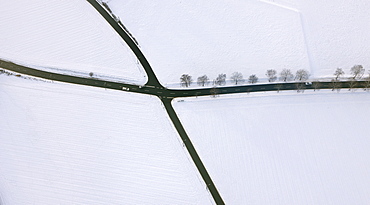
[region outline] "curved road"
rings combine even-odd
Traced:
[[[212,95],[215,89],[217,95],[222,94],[246,93],[253,92],[277,91],[290,90],[297,90],[297,85],[300,85],[301,89],[304,90],[315,89],[313,85],[300,82],[280,83],[258,84],[243,85],[211,88],[189,89],[168,89],[162,86],[158,87],[147,84],[143,86],[122,83],[98,79],[96,78],[87,78],[38,70],[11,62],[0,59],[0,67],[19,73],[42,78],[52,80],[76,84],[91,86],[109,89],[120,90],[131,92],[154,95],[162,99],[171,99],[179,97],[185,97],[208,96]],[[338,81],[335,88],[351,88],[350,81]],[[320,82],[320,86],[319,89],[333,89],[333,82]],[[352,87],[357,88],[367,88],[367,81],[356,81],[356,85]]]
[[[117,33],[126,43],[130,48],[136,56],[141,64],[145,70],[147,74],[148,78],[146,85],[151,86],[153,86],[159,88],[163,87],[159,82],[149,63],[141,51],[138,47],[135,42],[130,36],[119,24],[103,6],[95,0],[87,0],[102,16],[110,25]]]
[[[171,104],[172,99],[179,97],[189,97],[211,95],[213,88],[195,89],[184,89],[178,90],[168,89],[161,87],[157,87],[150,85],[140,86],[121,83],[90,78],[86,78],[60,74],[44,71],[42,71],[16,64],[12,62],[6,61],[0,59],[0,67],[9,70],[20,73],[51,80],[89,86],[98,87],[107,89],[122,90],[127,92],[131,92],[154,95],[160,98],[164,105],[167,112],[189,153],[198,170],[202,177],[216,204],[225,204],[213,182],[187,134]],[[297,84],[301,85],[302,89],[314,89],[313,85],[306,85],[303,83],[277,83],[275,84],[271,84],[249,85],[229,87],[218,87],[216,93],[219,94],[242,93],[267,91],[290,90],[297,90]],[[331,82],[320,82],[320,89],[332,89],[333,87]],[[335,88],[350,88],[351,86],[349,82],[338,82]],[[364,88],[366,85],[366,81],[358,81],[355,87],[358,88]]]
[[[194,162],[204,181],[214,200],[218,204],[225,204],[194,147],[171,104],[172,99],[179,97],[188,97],[238,93],[242,93],[287,90],[297,90],[297,86],[301,89],[314,89],[313,85],[299,82],[291,83],[274,83],[254,85],[247,85],[227,87],[208,88],[198,89],[167,89],[161,85],[147,60],[134,41],[104,7],[95,0],[87,0],[105,19],[127,44],[137,57],[147,74],[148,78],[147,83],[143,86],[134,85],[110,81],[102,80],[96,78],[80,77],[43,71],[16,64],[12,62],[0,59],[0,67],[19,73],[42,78],[52,80],[76,84],[103,88],[107,89],[122,90],[127,92],[131,92],[154,95],[160,98],[164,105],[167,112]],[[335,88],[352,88],[350,87],[362,88],[367,87],[366,81],[358,81],[355,86],[347,82],[340,82],[336,83]],[[333,83],[329,82],[320,82],[320,89],[333,89]]]
[[[225,204],[195,149],[171,104],[172,99],[179,97],[189,97],[211,95],[213,88],[195,89],[183,89],[179,90],[167,89],[163,87],[157,87],[150,85],[140,86],[102,80],[94,78],[86,78],[60,74],[44,71],[42,71],[16,64],[12,62],[6,61],[0,59],[0,68],[4,68],[15,72],[51,80],[76,84],[103,88],[107,89],[122,90],[128,92],[133,92],[158,96],[163,103],[167,112],[189,153],[198,170],[202,177],[216,204]],[[301,85],[301,89],[314,89],[313,85],[307,85],[303,83],[277,83],[275,84],[271,84],[249,85],[229,87],[220,87],[216,88],[216,93],[221,94],[242,93],[268,91],[291,90],[297,90],[297,84]],[[320,82],[320,89],[333,89],[333,84],[330,82]],[[349,82],[338,82],[335,88],[350,88],[351,86]],[[367,81],[357,81],[355,88],[363,88],[367,86]]]

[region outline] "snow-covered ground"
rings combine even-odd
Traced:
[[[0,204],[211,204],[212,199],[158,99],[148,96],[75,85],[28,80],[0,74]],[[363,92],[335,92],[323,91],[317,92],[306,91],[303,95],[290,92],[223,96],[216,99],[201,97],[174,103],[181,120],[226,204],[370,204],[369,145],[367,119],[369,115],[370,94]],[[337,67],[342,67],[348,76],[351,65],[362,64],[368,70],[370,66],[370,43],[369,1],[270,0],[158,1],[109,0],[109,5],[136,39],[159,79],[165,86],[177,87],[180,75],[187,72],[195,78],[206,73],[213,80],[219,73],[243,72],[245,78],[254,73],[263,81],[266,69],[308,69],[314,78],[331,76]],[[97,77],[144,85],[146,76],[133,53],[105,21],[86,1],[70,0],[31,1],[18,0],[0,2],[0,58],[41,69],[87,77],[91,71]]]
[[[294,73],[298,69],[308,69],[314,78],[331,76],[337,67],[342,67],[348,75],[350,67],[356,64],[362,64],[366,69],[370,69],[370,53],[365,51],[370,50],[370,27],[369,16],[370,2],[366,0],[359,0],[355,2],[349,0],[329,1],[313,0],[309,1],[299,0],[228,0],[198,1],[194,0],[182,1],[178,0],[156,1],[145,0],[141,1],[111,0],[108,4],[138,41],[144,53],[163,84],[170,87],[178,87],[179,78],[184,72],[192,75],[195,79],[200,76],[206,74],[213,80],[220,73],[226,73],[229,77],[234,71],[242,72],[245,78],[254,73],[263,81],[266,70],[272,68],[280,71],[284,68],[292,69]]]
[[[205,185],[182,144],[161,103],[157,98],[143,95],[61,83],[51,83],[23,79],[12,76],[0,75],[0,201],[2,205],[45,204],[181,204],[212,204],[212,198],[206,190]]]
[[[361,91],[351,92],[342,90],[340,93],[322,90],[318,92],[308,91],[301,95],[295,92],[269,93],[258,93],[247,95],[229,95],[214,99],[207,97],[187,99],[183,102],[174,102],[174,107],[202,160],[226,204],[349,204],[370,204],[370,140],[369,135],[370,129],[368,119],[370,115],[370,93]]]
[[[365,51],[370,50],[370,21],[369,22],[370,15],[369,11],[370,7],[370,1],[366,0],[355,0],[357,1],[345,0],[328,1],[312,0],[308,1],[302,0],[297,0],[298,4],[298,8],[302,14],[305,33],[307,40],[307,44],[312,64],[312,69],[316,77],[332,76],[336,68],[340,67],[344,69],[347,75],[351,75],[349,71],[352,66],[356,64],[362,64],[366,70],[370,70],[370,53]]]
[[[47,70],[54,69],[53,71],[61,73],[73,73],[74,75],[87,76],[91,72],[95,73],[95,77],[110,78],[128,83],[143,84],[146,82],[146,75],[140,64],[138,64],[135,56],[125,43],[87,1],[75,0],[51,0],[47,1],[41,0],[18,0],[14,1],[0,1],[0,58]]]
[[[293,65],[300,68],[309,69],[308,59],[304,45],[304,41],[299,14],[279,7],[257,1],[236,1],[232,2],[223,0],[205,1],[129,1],[111,0],[109,4],[114,12],[120,16],[122,21],[135,37],[141,46],[143,52],[148,59],[161,82],[168,86],[177,82],[182,73],[189,73],[195,77],[206,74],[213,80],[220,73],[230,74],[236,70],[245,74],[262,74],[266,68],[284,68]]]

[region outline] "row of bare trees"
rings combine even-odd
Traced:
[[[360,80],[363,76],[365,72],[365,70],[362,65],[354,65],[350,70],[352,80]],[[345,73],[342,68],[337,68],[334,74],[335,78],[335,80],[339,80],[339,78],[345,74]]]
[[[283,69],[279,74],[279,80],[285,82],[295,80],[300,81],[304,81],[308,79],[310,75],[308,71],[304,69],[301,69],[297,70],[295,77],[290,69]],[[277,71],[273,69],[269,69],[268,71],[267,69],[266,75],[268,79],[269,82],[273,82],[277,80],[278,79],[277,72]]]
[[[329,85],[329,89],[330,88],[334,91],[339,91],[341,90],[343,85],[342,82],[346,82],[348,86],[349,91],[354,91],[357,87],[359,84],[358,80],[363,80],[361,87],[366,91],[370,91],[370,69],[368,72],[368,76],[364,77],[363,77],[365,73],[365,70],[362,65],[354,65],[350,70],[351,77],[347,78],[346,77],[346,81],[340,81],[340,79],[345,73],[342,68],[337,68],[334,73],[334,77],[331,81]],[[322,83],[319,81],[312,81],[314,82],[310,83],[314,89],[314,91],[318,90],[322,87]],[[296,87],[297,92],[303,92],[304,88],[303,84],[297,84]]]
[[[309,78],[309,73],[307,70],[301,69],[297,71],[295,77],[290,69],[283,69],[279,74],[279,79],[284,82],[291,81],[291,80],[304,81]],[[246,80],[243,78],[243,74],[239,72],[235,72],[231,74],[230,80],[236,85],[244,83]],[[181,86],[185,87],[189,87],[193,82],[192,76],[188,74],[183,74],[180,78],[180,82]],[[217,86],[222,86],[226,84],[226,74],[220,74],[212,81],[212,85]],[[273,69],[269,69],[266,73],[269,82],[273,82],[278,79],[278,75],[277,71]],[[205,86],[210,84],[211,82],[207,75],[203,75],[197,78],[197,84],[200,86]],[[258,79],[257,75],[253,74],[248,77],[247,82],[251,84],[257,83]]]
[[[266,73],[267,78],[269,82],[274,82],[278,80],[278,79],[283,82],[286,82],[294,80],[296,81],[303,82],[308,80],[310,75],[308,71],[304,69],[300,69],[296,71],[295,76],[290,69],[284,69],[279,73],[274,69],[269,69]],[[354,65],[350,70],[351,75],[350,80],[354,81],[359,80],[364,76],[365,70],[362,65]],[[241,84],[247,81],[243,78],[243,74],[239,72],[235,72],[231,74],[230,80],[236,85]],[[193,82],[192,76],[188,74],[183,74],[180,79],[181,86],[185,87],[189,87]],[[226,74],[221,73],[211,83],[215,86],[222,86],[226,84]],[[208,86],[211,82],[206,74],[197,78],[197,84],[200,86]],[[337,68],[334,74],[335,78],[332,81],[338,81],[345,73],[342,68]],[[255,74],[248,76],[247,83],[253,84],[258,82],[258,78]],[[369,77],[370,79],[370,72]]]
[[[362,65],[354,65],[350,70],[351,76],[348,80],[349,91],[350,90],[354,90],[358,84],[358,82],[357,81],[362,79],[364,74],[365,74],[365,70]],[[335,72],[334,73],[335,78],[331,80],[331,86],[333,91],[335,90],[339,91],[341,89],[340,86],[340,77],[344,75],[345,73],[342,68],[337,68]],[[370,87],[370,71],[369,69],[368,76],[363,79],[365,81],[363,85],[365,91],[369,91]]]
[[[180,80],[181,86],[185,87],[189,87],[193,82],[192,76],[188,74],[183,74],[180,78]],[[212,81],[212,85],[217,86],[222,86],[226,84],[226,74],[222,73],[221,73]],[[243,77],[242,73],[238,72],[234,72],[231,76],[230,78],[235,85],[237,85],[245,82],[245,80]],[[208,76],[207,75],[203,75],[197,78],[197,84],[200,86],[206,86],[210,84],[211,82]],[[254,74],[249,76],[248,81],[249,83],[253,84],[257,82],[258,82],[258,77]]]

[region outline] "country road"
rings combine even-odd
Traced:
[[[87,0],[127,44],[136,56],[140,63],[143,67],[147,75],[148,79],[147,83],[143,86],[111,81],[103,80],[93,77],[81,77],[44,71],[32,68],[2,59],[0,59],[0,67],[13,72],[50,80],[81,85],[90,86],[107,89],[120,90],[126,92],[131,92],[156,96],[160,98],[173,124],[180,136],[192,159],[204,181],[207,188],[210,192],[216,204],[225,204],[223,200],[194,147],[190,139],[180,121],[171,103],[174,98],[183,97],[188,97],[207,96],[229,94],[290,90],[309,90],[316,89],[313,84],[303,82],[271,83],[228,86],[210,88],[182,89],[169,89],[162,86],[159,81],[149,63],[135,42],[120,24],[112,17],[111,13],[95,0]],[[343,81],[338,82],[320,82],[319,89],[359,88],[368,88],[368,81],[357,81],[354,83]]]
[[[148,84],[141,86],[102,80],[91,78],[86,78],[43,71],[27,67],[6,61],[0,59],[0,68],[4,68],[11,71],[36,77],[57,81],[69,83],[96,87],[108,89],[121,90],[127,92],[132,92],[144,94],[154,95],[160,98],[171,120],[180,136],[192,159],[212,196],[216,204],[225,204],[223,200],[194,147],[191,141],[172,106],[171,101],[177,97],[184,97],[205,96],[215,94],[219,95],[220,94],[245,93],[254,92],[279,91],[284,90],[297,90],[297,85],[300,85],[300,89],[314,89],[313,84],[297,83],[282,83],[268,84],[250,85],[226,87],[217,87],[215,92],[213,88],[195,89],[183,89],[177,90],[171,89],[167,89],[161,86],[157,87]],[[333,82],[320,82],[320,89],[333,89]],[[336,82],[336,88],[350,88],[351,86],[349,82]],[[357,81],[354,87],[359,88],[369,87],[367,81]]]
[[[149,63],[141,51],[138,47],[135,42],[130,36],[121,26],[102,5],[95,0],[87,0],[96,10],[98,12],[126,43],[130,48],[136,56],[140,63],[143,67],[145,70],[148,77],[148,81],[147,81],[146,85],[151,86],[158,87],[162,87]]]
[[[303,82],[272,83],[264,84],[255,84],[231,86],[210,88],[188,89],[170,89],[160,86],[147,85],[142,86],[122,83],[97,79],[98,78],[81,77],[38,70],[33,68],[31,68],[0,59],[0,67],[12,71],[19,73],[42,78],[52,80],[63,82],[97,87],[138,93],[158,96],[159,98],[170,99],[181,97],[209,96],[215,94],[219,95],[224,94],[233,94],[242,93],[259,92],[293,90],[297,90],[297,85],[300,85],[300,90],[311,90],[316,88],[311,84],[307,84]],[[333,89],[333,82],[320,82],[319,89]],[[346,81],[338,81],[336,87],[339,88],[351,88],[350,82]],[[363,88],[367,87],[367,81],[356,81],[355,88]]]

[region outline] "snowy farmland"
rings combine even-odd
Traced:
[[[0,38],[0,59],[9,60],[40,69],[82,76],[88,76],[91,71],[95,76],[105,79],[111,79],[128,83],[143,84],[146,82],[146,75],[141,66],[137,62],[136,57],[125,43],[87,1],[69,0],[64,1],[54,0],[47,1],[41,0],[19,0],[15,1],[1,1],[0,6],[0,27],[1,31]]]
[[[183,102],[174,102],[174,107],[194,145],[226,204],[357,204],[370,204],[370,162],[370,140],[369,135],[370,129],[368,120],[370,100],[370,93],[361,91],[353,92],[343,91],[339,93],[328,91],[310,92],[306,91],[303,95],[295,92],[271,93],[261,93],[239,96],[222,96],[216,99],[206,97],[187,99]]]
[[[213,200],[160,102],[156,97],[55,82],[28,80],[3,74],[0,78],[0,205],[51,204],[214,204]],[[189,98],[180,103],[176,98],[174,106],[187,132],[223,199],[228,204],[370,204],[370,175],[368,125],[370,94],[361,91],[336,93],[321,90],[320,92],[306,91],[303,95],[293,92],[228,95],[213,99],[209,97]],[[109,6],[139,43],[141,49],[163,85],[178,88],[179,77],[184,73],[190,73],[194,78],[207,73],[211,81],[220,73],[242,72],[245,78],[254,73],[264,82],[266,69],[308,69],[312,78],[331,77],[336,67],[342,67],[348,76],[350,67],[361,63],[367,71],[370,67],[370,31],[369,14],[370,4],[368,0],[351,1],[347,0],[333,1],[273,0],[155,1],[109,0]],[[44,70],[87,77],[91,71],[94,77],[142,85],[147,81],[146,75],[133,53],[101,16],[86,1],[74,0],[28,0],[0,2],[0,58]]]
[[[133,1],[111,0],[109,4],[113,11],[117,15],[139,42],[142,50],[148,59],[161,82],[165,85],[171,87],[178,87],[179,76],[184,73],[188,73],[195,78],[207,74],[212,80],[220,73],[230,74],[236,71],[241,72],[246,76],[256,73],[259,78],[264,78],[266,70],[273,68],[279,70],[286,68],[294,70],[303,69],[309,70],[314,78],[331,76],[337,67],[342,67],[349,74],[350,67],[356,64],[362,64],[366,69],[370,68],[370,53],[365,51],[370,50],[370,25],[369,16],[370,2],[366,0],[359,0],[355,2],[347,0],[335,1],[329,1],[313,0],[309,1],[297,0],[241,0],[228,1],[224,0],[204,1],[189,0],[185,1],[175,1],[171,0],[163,1]]]
[[[39,82],[0,75],[0,199],[2,205],[45,204],[213,204],[212,198],[206,190],[205,185],[188,155],[159,100],[149,96],[60,83]]]

